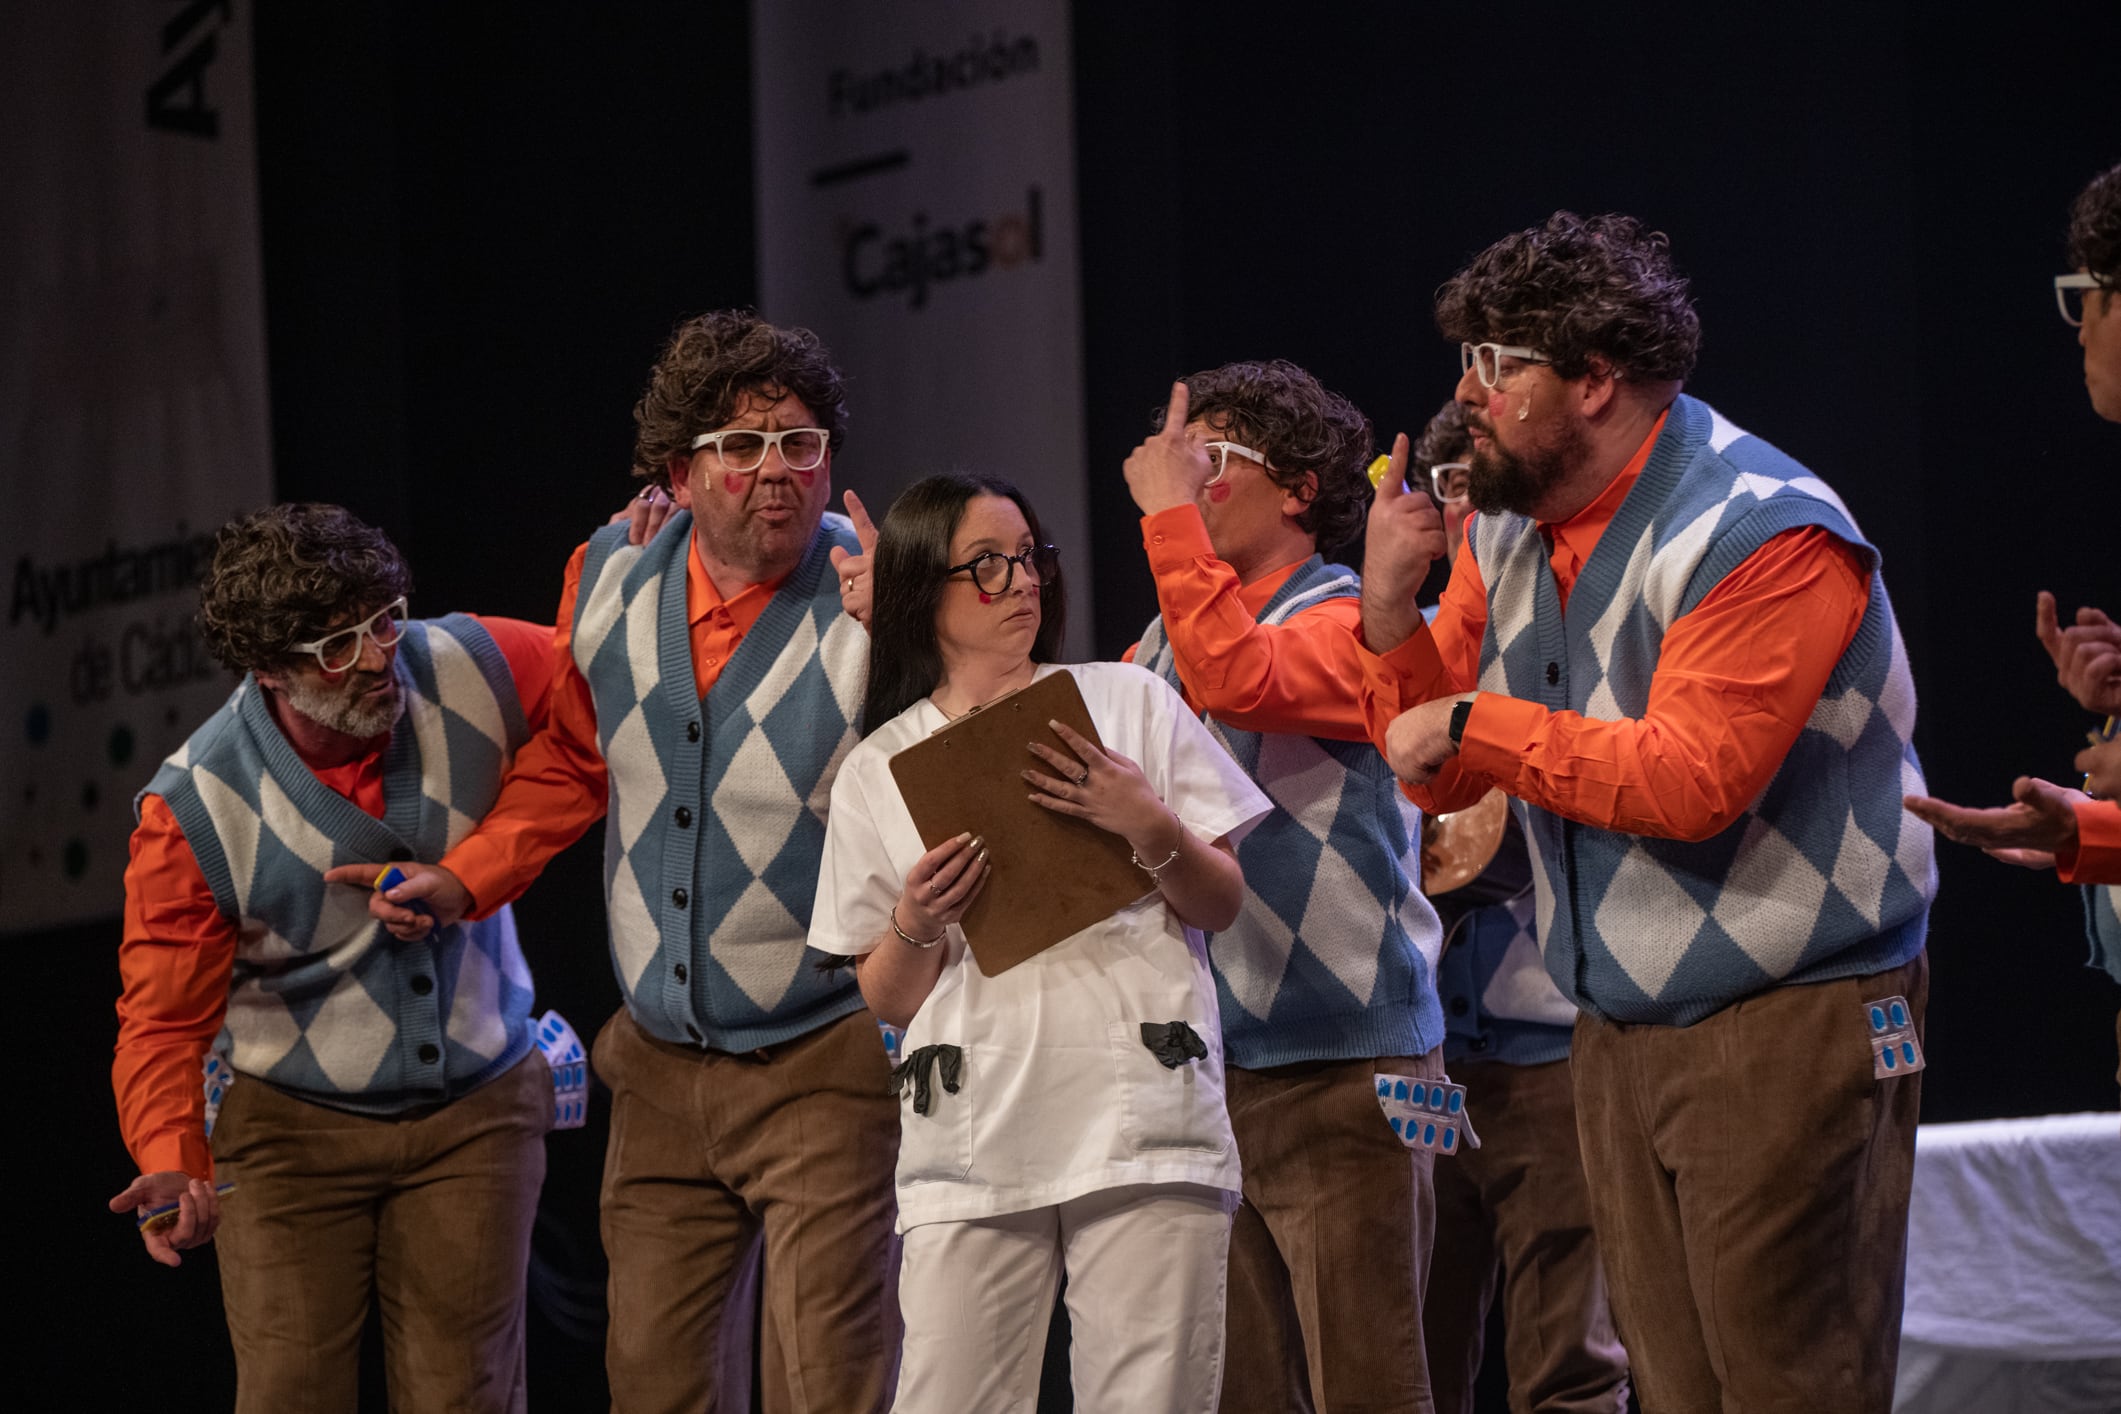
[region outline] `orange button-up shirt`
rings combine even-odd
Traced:
[[[1256,617],[1303,561],[1279,568],[1245,586],[1234,569],[1217,557],[1198,507],[1188,503],[1142,518],[1141,529],[1165,627],[1188,706],[1243,730],[1361,741],[1370,737],[1361,706],[1360,601],[1353,597],[1326,600],[1276,626],[1261,625]],[[1123,656],[1134,662],[1138,643]]]
[[[552,708],[547,726],[520,751],[496,801],[479,826],[439,862],[462,882],[475,900],[474,916],[482,917],[520,896],[554,855],[580,837],[607,809],[607,770],[601,754],[592,692],[573,661],[571,642],[574,613],[587,546],[583,544],[569,559],[552,639],[553,671]],[[688,552],[686,594],[691,656],[698,696],[704,698],[786,577],[749,585],[725,599],[706,569],[695,535]]]
[[[214,1167],[204,1131],[203,1062],[223,1023],[238,938],[237,922],[222,913],[174,814],[158,795],[141,800],[140,822],[131,836],[119,957],[122,984],[113,1079],[122,1137],[142,1173],[180,1170],[194,1177],[211,1178]],[[551,676],[550,629],[513,619],[477,617],[504,655],[532,729],[545,721]],[[377,819],[384,815],[383,762],[389,735],[373,751],[351,762],[322,768],[307,762],[320,782]]]
[[[1855,635],[1867,605],[1868,575],[1854,548],[1821,528],[1800,527],[1772,536],[1664,634],[1644,716],[1607,722],[1494,693],[1481,693],[1467,719],[1459,752],[1427,786],[1405,789],[1425,811],[1465,809],[1492,786],[1563,817],[1620,832],[1678,839],[1705,839],[1732,824],[1774,776],[1812,711],[1835,664]],[[1382,657],[1362,648],[1364,710],[1372,739],[1382,746],[1389,723],[1408,707],[1476,688],[1488,593],[1472,554],[1460,553],[1433,623]],[[1541,525],[1564,606],[1574,583],[1648,459],[1665,420],[1662,416],[1624,469],[1590,506],[1564,522]]]

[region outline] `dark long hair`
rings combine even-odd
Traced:
[[[928,477],[905,490],[892,505],[880,528],[873,564],[873,609],[869,630],[868,676],[861,717],[862,735],[867,736],[935,689],[944,671],[934,623],[950,561],[950,543],[968,501],[985,494],[1008,498],[1021,510],[1036,545],[1044,543],[1038,515],[1024,494],[1008,482],[984,476],[949,474]],[[1028,655],[1034,663],[1056,661],[1065,625],[1065,585],[1058,569],[1040,585],[1041,624]]]

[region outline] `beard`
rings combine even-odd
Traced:
[[[404,706],[404,695],[391,677],[392,691],[377,698],[367,695],[378,683],[375,676],[362,676],[331,687],[302,677],[291,677],[282,689],[289,705],[301,715],[326,728],[363,741],[380,735],[393,727]]]
[[[1561,424],[1557,440],[1549,446],[1528,448],[1522,453],[1509,452],[1489,433],[1485,447],[1476,447],[1469,461],[1468,497],[1474,509],[1486,513],[1504,512],[1531,515],[1552,488],[1559,484],[1581,460],[1588,441],[1581,427],[1572,421]]]

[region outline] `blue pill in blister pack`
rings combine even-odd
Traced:
[[[1911,1025],[1912,1010],[1903,996],[1890,996],[1862,1004],[1871,1034],[1869,1040],[1873,1055],[1874,1078],[1883,1079],[1910,1074],[1926,1068],[1920,1042]]]
[[[1408,1147],[1424,1147],[1449,1153],[1457,1151],[1462,1134],[1468,1147],[1479,1147],[1479,1141],[1470,1124],[1464,1088],[1448,1079],[1428,1080],[1422,1078],[1379,1074],[1374,1081],[1379,1105],[1393,1133]]]

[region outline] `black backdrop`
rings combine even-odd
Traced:
[[[1696,287],[1707,338],[1693,389],[1832,480],[1882,551],[1923,697],[1918,742],[1935,791],[1956,799],[1999,801],[2019,770],[2064,778],[2087,721],[2060,693],[2030,631],[2034,590],[2120,608],[2112,496],[2121,434],[2088,411],[2078,348],[2049,296],[2069,198],[2121,149],[2106,63],[2121,29],[2110,6],[2031,1],[1972,24],[1930,5],[1302,7],[1251,17],[1226,4],[1079,4],[1075,22],[1087,394],[1099,653],[1129,644],[1154,608],[1119,467],[1174,374],[1240,357],[1290,356],[1358,400],[1381,431],[1416,430],[1448,394],[1457,366],[1427,314],[1430,291],[1477,248],[1558,208],[1628,210],[1667,230]],[[416,608],[549,617],[567,551],[626,496],[631,406],[660,338],[681,315],[754,296],[747,33],[741,5],[425,6],[264,6],[256,16],[256,84],[275,454],[281,496],[337,500],[389,529],[416,566]],[[14,940],[34,979],[23,1026],[31,1297],[64,1317],[14,1386],[77,1409],[115,1408],[149,1390],[169,1410],[227,1408],[233,1383],[210,1257],[163,1273],[100,1204],[130,1173],[108,1100],[115,923]],[[1933,927],[1927,1121],[2114,1107],[2114,986],[2084,968],[2076,893],[1947,845]],[[546,1410],[603,1407],[598,1347],[576,1333],[601,1274],[593,1232],[602,1111],[589,1130],[552,1139],[531,1354],[532,1399]],[[542,994],[588,1034],[614,1009],[591,840],[557,861],[519,912]],[[861,369],[853,368],[851,436],[860,437]]]

